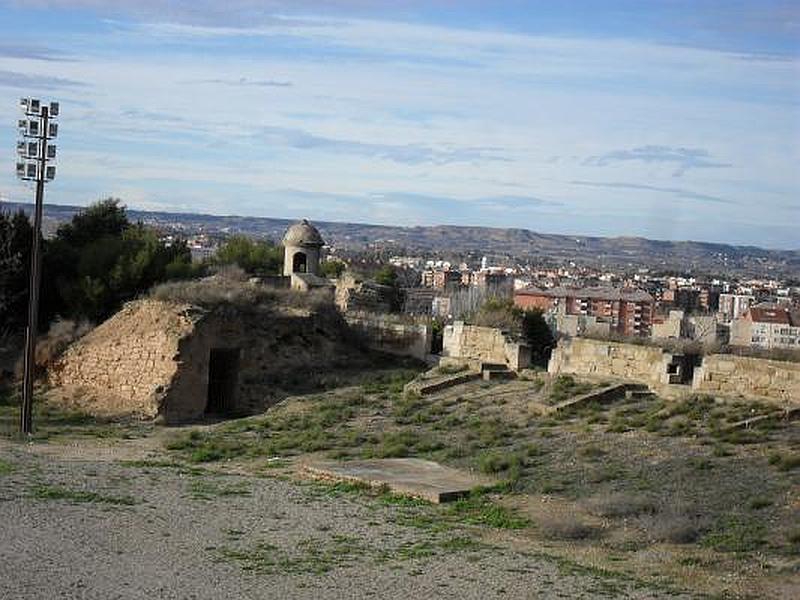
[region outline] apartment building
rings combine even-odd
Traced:
[[[730,344],[737,346],[747,346],[765,349],[791,349],[800,350],[800,314],[786,307],[773,304],[762,303],[750,307],[742,316],[731,323],[731,331]]]
[[[517,291],[514,296],[515,305],[524,309],[537,309],[547,312],[553,312],[570,315],[593,317],[599,322],[607,322],[611,332],[629,336],[650,336],[653,318],[654,302],[653,296],[637,288],[618,288],[598,286],[579,288],[556,287],[549,289],[530,288]]]

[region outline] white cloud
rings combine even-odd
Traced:
[[[119,25],[112,32],[81,39],[79,63],[51,63],[23,57],[0,56],[0,70],[28,73],[45,81],[57,78],[88,83],[87,89],[59,89],[63,105],[60,180],[76,194],[93,181],[105,189],[143,190],[136,201],[204,206],[257,207],[266,215],[283,210],[279,190],[300,190],[314,196],[326,218],[347,219],[354,205],[333,198],[370,198],[376,193],[392,194],[391,207],[406,206],[408,219],[425,218],[418,198],[444,198],[480,206],[479,199],[518,196],[544,198],[563,203],[562,214],[573,220],[575,232],[591,232],[600,219],[634,215],[643,220],[667,207],[671,196],[657,189],[677,190],[671,175],[682,172],[680,190],[693,197],[691,220],[719,227],[722,239],[726,221],[744,220],[746,207],[761,198],[759,182],[790,192],[767,196],[778,211],[800,188],[795,165],[799,159],[797,60],[743,60],[736,54],[623,40],[569,39],[358,19],[303,18],[278,17],[256,27],[220,27],[167,24]],[[512,205],[493,205],[493,215],[506,213],[508,224],[547,228],[540,214],[516,217]],[[398,214],[374,200],[358,207],[392,218]],[[0,119],[12,124],[14,106],[0,106]],[[569,183],[578,180],[600,182],[593,189]],[[54,38],[54,48],[70,46],[70,38]],[[721,216],[717,197],[732,202]],[[661,148],[658,161],[642,148]],[[0,139],[7,148],[11,142],[0,128]],[[170,201],[159,195],[168,186]]]

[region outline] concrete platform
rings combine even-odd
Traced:
[[[365,483],[373,487],[387,486],[394,493],[421,498],[434,503],[448,502],[466,496],[473,488],[496,484],[495,480],[487,477],[475,475],[438,464],[434,462],[415,458],[397,458],[339,462],[340,461],[311,461],[303,465],[303,472],[314,478],[336,481],[348,481]]]

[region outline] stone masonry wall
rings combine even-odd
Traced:
[[[595,340],[586,338],[570,338],[561,340],[552,353],[547,371],[553,374],[564,373],[615,377],[628,380],[642,382],[656,387],[666,383],[667,364],[671,361],[672,356],[655,347]]]
[[[411,322],[408,317],[388,314],[376,314],[364,312],[347,312],[344,317],[349,326],[359,334],[366,345],[371,348],[387,353],[414,357],[424,361],[431,351],[432,332],[427,322]]]
[[[68,348],[48,373],[53,386],[70,387],[78,394],[80,408],[98,414],[114,414],[123,412],[147,418],[155,417],[158,413],[160,405],[178,369],[177,355],[180,341],[194,330],[198,315],[187,305],[170,305],[156,301],[129,303],[119,312]]]
[[[553,374],[564,373],[613,377],[645,383],[657,390],[664,392],[670,389],[667,365],[679,358],[656,347],[579,338],[562,339],[551,355],[548,371]],[[703,358],[701,365],[695,368],[691,388],[693,392],[717,395],[757,397],[780,403],[785,406],[800,406],[800,364],[796,363],[730,355],[708,355]]]
[[[205,413],[208,400],[210,354],[212,349],[238,352],[238,364],[235,371],[230,414],[251,414],[259,412],[295,391],[313,389],[339,369],[368,364],[369,356],[355,345],[345,323],[335,310],[313,312],[303,309],[272,307],[238,308],[227,306],[205,309],[150,300],[134,301],[70,347],[50,370],[50,382],[59,393],[58,399],[82,411],[103,416],[160,417],[169,424],[200,419]]]
[[[446,326],[443,335],[443,356],[484,363],[505,365],[514,370],[526,368],[530,365],[530,351],[526,345],[512,340],[499,329],[467,325],[460,321],[456,321],[453,325]]]
[[[700,368],[695,370],[693,385],[695,391],[716,394],[756,396],[777,401],[785,405],[800,406],[800,364],[795,363],[729,355],[711,355],[705,357]]]

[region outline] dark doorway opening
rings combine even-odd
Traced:
[[[239,349],[219,349],[215,348],[210,350],[208,378],[208,396],[205,414],[214,415],[229,415],[234,413],[236,405],[236,392],[238,381],[239,357],[240,353]]]
[[[688,385],[692,383],[695,369],[702,364],[702,356],[695,354],[688,354],[684,355],[674,355],[672,361],[667,366],[668,380],[670,384]]]
[[[701,366],[702,362],[702,356],[698,354],[686,354],[684,360],[684,367],[682,371],[682,379],[681,383],[686,384],[690,384],[693,382],[694,372],[697,367]]]
[[[292,272],[299,273],[307,273],[307,258],[305,253],[301,252],[298,252],[293,255],[293,261]]]

